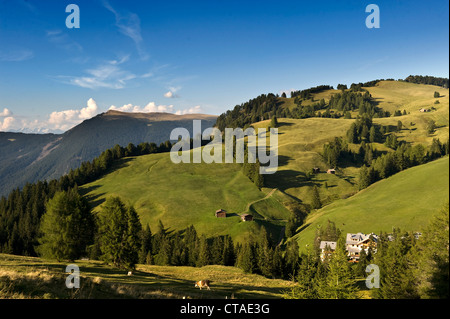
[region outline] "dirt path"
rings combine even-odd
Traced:
[[[248,212],[251,205],[253,205],[253,204],[258,202],[261,201],[265,200],[273,195],[273,193],[278,189],[276,188],[275,188],[271,190],[264,198],[253,201],[247,204],[246,210],[243,212]]]

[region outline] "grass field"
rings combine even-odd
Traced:
[[[274,279],[268,279],[258,275],[244,273],[239,268],[220,266],[206,266],[201,268],[137,265],[137,269],[132,276],[128,276],[126,271],[113,268],[97,261],[84,261],[78,260],[74,262],[80,269],[80,289],[67,289],[65,285],[66,274],[65,269],[69,263],[44,260],[39,258],[0,254],[0,298],[15,298],[58,299],[77,298],[88,299],[106,298],[110,299],[121,298],[149,298],[153,299],[168,298],[223,299],[228,298],[249,299],[282,298],[283,291],[295,284],[289,281]],[[211,281],[211,290],[194,288],[194,282],[206,279]]]
[[[269,228],[275,237],[280,233],[294,206],[311,203],[313,186],[317,185],[323,205],[345,202],[340,199],[352,197],[358,190],[357,185],[359,169],[351,166],[338,168],[336,175],[326,174],[328,166],[321,155],[324,144],[339,136],[344,136],[354,119],[311,118],[305,119],[284,119],[279,119],[278,152],[279,168],[274,175],[265,175],[265,186],[261,191],[246,177],[242,174],[240,164],[174,164],[170,161],[169,154],[155,154],[125,159],[102,178],[92,183],[82,186],[81,190],[94,205],[96,212],[107,196],[119,195],[127,202],[134,205],[139,214],[144,225],[148,223],[154,230],[159,219],[170,229],[181,229],[193,224],[200,233],[204,233],[208,236],[230,234],[236,239],[241,240],[258,233],[262,225]],[[381,118],[374,119],[375,123],[386,125],[397,126],[397,121],[402,121],[404,128],[398,135],[400,139],[412,144],[421,143],[429,145],[434,137],[444,142],[448,139],[449,90],[434,86],[392,81],[382,81],[374,87],[367,88],[379,106],[393,112],[397,110],[406,110],[409,114],[397,117]],[[239,215],[245,212],[253,214],[256,218],[256,223],[241,223]],[[314,101],[323,98],[327,101],[337,90],[328,90],[314,95]],[[426,126],[429,119],[435,120],[437,125],[436,133],[427,134]],[[227,218],[216,218],[213,213],[220,208],[227,210],[229,214]],[[314,166],[320,168],[320,172],[308,179],[306,173],[311,171]],[[271,121],[264,121],[253,124],[255,128],[268,127]],[[433,106],[437,109],[428,113],[419,112],[420,108]],[[293,107],[293,99],[281,99],[285,107]],[[375,149],[383,151],[391,151],[382,144],[375,143]],[[418,190],[420,183],[411,180],[411,191]],[[435,99],[433,95],[436,90],[440,93],[439,104],[434,104]]]
[[[301,251],[312,244],[314,239],[316,229],[322,225],[326,225],[328,220],[335,222],[336,226],[344,233],[350,232],[354,233],[358,232],[369,233],[390,232],[394,226],[406,231],[421,231],[428,223],[431,218],[449,199],[449,156],[429,163],[411,168],[373,184],[352,197],[337,201],[309,215],[300,231],[296,236]]]

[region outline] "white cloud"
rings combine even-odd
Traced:
[[[188,114],[201,113],[202,111],[201,106],[199,105],[183,110],[179,110],[175,112],[175,114],[180,115]]]
[[[69,52],[71,52],[78,53],[83,52],[83,47],[77,42],[71,39],[67,32],[65,32],[62,30],[48,30],[50,31],[46,31],[46,36],[49,42],[53,43],[57,48],[63,49]]]
[[[9,62],[19,62],[24,61],[30,59],[34,57],[34,55],[33,51],[29,50],[17,50],[15,51],[10,51],[8,52],[0,51],[0,61]]]
[[[109,110],[113,110],[125,112],[140,113],[148,113],[161,112],[172,113],[173,111],[173,105],[157,105],[153,102],[150,102],[144,107],[143,108],[139,106],[130,104],[123,105],[122,107],[117,107],[113,105],[109,108]]]
[[[2,131],[11,130],[9,129],[14,129],[17,125],[18,124],[16,119],[14,117],[8,116],[10,117],[6,117],[3,121],[1,119],[0,122],[0,130]]]
[[[2,112],[0,113],[0,117],[4,117],[11,116],[12,114],[12,113],[8,108],[4,108]]]
[[[169,98],[177,98],[180,97],[176,94],[174,94],[182,88],[180,87],[170,87],[168,93],[167,91],[164,95],[164,97]]]
[[[117,28],[118,28],[119,32],[133,40],[141,60],[146,60],[150,57],[143,48],[142,44],[143,40],[141,33],[140,20],[138,15],[134,13],[128,13],[126,16],[118,12],[111,6],[107,0],[103,0],[103,6],[108,10],[114,14]]]
[[[173,97],[173,93],[170,91],[169,91],[165,93],[164,96],[164,97],[168,98],[172,98]]]
[[[102,64],[95,68],[84,70],[89,75],[85,76],[61,76],[58,78],[68,79],[67,83],[85,88],[93,89],[104,88],[117,89],[121,89],[125,87],[128,81],[135,79],[137,76],[130,72],[119,67],[118,65],[126,61],[122,60],[118,61],[114,60],[106,64]]]
[[[64,131],[69,129],[85,120],[93,117],[98,114],[98,107],[95,101],[91,97],[87,102],[87,107],[83,108],[79,110],[73,110],[73,109],[61,111],[55,111],[50,114],[47,123],[48,128],[56,130],[60,130]]]

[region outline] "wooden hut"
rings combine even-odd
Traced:
[[[215,212],[215,216],[218,218],[226,218],[226,211],[222,209],[220,209]]]
[[[242,221],[251,221],[253,220],[253,216],[249,214],[242,214],[241,217]]]

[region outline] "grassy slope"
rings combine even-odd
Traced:
[[[239,164],[208,164],[204,163],[196,164],[172,163],[168,154],[155,154],[126,159],[117,165],[110,173],[94,182],[80,188],[98,211],[101,204],[107,196],[118,195],[136,208],[144,225],[148,223],[155,231],[159,219],[171,229],[181,229],[193,224],[200,233],[204,233],[208,236],[230,234],[236,239],[243,240],[249,234],[257,234],[264,220],[274,218],[287,220],[289,216],[289,211],[279,204],[285,210],[280,210],[273,217],[269,207],[264,207],[261,202],[269,200],[274,201],[271,197],[265,198],[266,194],[258,189],[248,178],[243,175]],[[240,213],[248,212],[252,202],[255,207],[256,223],[245,223],[240,220]],[[228,212],[228,218],[216,218],[214,214],[216,210],[222,208]],[[276,237],[281,230],[281,226],[272,228]]]
[[[223,299],[232,295],[240,299],[255,298],[259,299],[268,298],[281,298],[283,291],[292,286],[293,282],[274,279],[268,279],[258,275],[246,274],[238,268],[221,266],[208,266],[200,268],[188,267],[173,267],[138,265],[137,270],[133,276],[127,276],[126,271],[113,268],[96,261],[82,261],[78,260],[74,263],[80,267],[80,288],[73,292],[65,287],[65,268],[68,263],[45,260],[38,258],[0,254],[0,298],[84,298],[112,298],[218,298]],[[200,290],[194,287],[194,282],[203,279],[211,280],[211,290]]]
[[[392,231],[392,227],[399,227],[404,230],[419,231],[427,225],[431,216],[448,201],[449,183],[449,156],[432,162],[403,171],[387,179],[378,182],[350,198],[337,201],[309,215],[301,231],[296,236],[301,250],[305,248],[307,244],[312,244],[317,227],[326,224],[327,220],[335,221],[337,227],[341,229],[344,233],[349,232],[379,233],[381,231],[387,232]]]
[[[236,164],[182,164],[176,165],[171,162],[168,154],[157,154],[127,159],[121,164],[122,168],[111,173],[93,183],[81,187],[96,206],[108,196],[115,194],[135,205],[144,224],[149,223],[153,230],[159,218],[167,226],[178,229],[194,224],[199,231],[208,235],[215,235],[229,233],[235,238],[243,239],[248,233],[257,233],[260,224],[268,225],[275,233],[280,231],[289,214],[287,207],[299,202],[311,203],[312,186],[318,185],[322,203],[329,204],[336,200],[350,196],[356,192],[359,169],[354,167],[339,168],[337,175],[329,175],[324,172],[329,168],[320,155],[324,144],[337,136],[343,136],[354,120],[346,119],[308,118],[310,119],[279,119],[279,166],[277,174],[265,176],[267,188],[260,191],[240,172],[240,166]],[[432,86],[390,81],[384,81],[372,88],[367,88],[379,104],[392,112],[396,109],[406,109],[410,114],[403,116],[377,119],[373,121],[386,125],[397,125],[397,121],[401,120],[406,128],[399,134],[399,138],[412,143],[431,143],[432,138],[437,137],[444,141],[448,138],[448,90]],[[253,213],[258,219],[257,223],[241,223],[238,214],[243,212]],[[435,119],[439,126],[432,136],[426,135],[426,123],[429,118]],[[220,208],[227,210],[232,215],[225,219],[214,218],[214,211]],[[305,177],[305,173],[311,171],[311,167],[319,167],[321,172],[308,181]],[[422,113],[417,110],[425,106],[435,106],[437,110],[430,113]],[[328,90],[315,97],[328,99],[336,90]],[[434,105],[433,91],[440,91],[440,104]],[[270,120],[253,124],[255,128],[268,127]],[[378,150],[388,150],[383,144],[376,144]],[[274,188],[278,190],[271,196],[265,198]],[[284,99],[285,105],[292,102],[292,99]],[[409,131],[410,121],[415,124]],[[328,188],[323,187],[326,181]]]
[[[412,143],[417,143],[430,144],[433,138],[438,138],[443,142],[447,140],[449,136],[449,90],[430,85],[423,85],[404,82],[382,81],[376,86],[367,89],[378,104],[379,107],[389,111],[393,114],[395,110],[406,111],[408,114],[404,116],[376,119],[374,121],[379,124],[396,126],[399,119],[405,127],[399,135],[400,139]],[[434,120],[438,128],[433,136],[426,133],[427,121]],[[430,108],[435,106],[436,110],[425,114],[418,111],[422,108]],[[433,96],[435,91],[440,92],[440,98],[434,98]],[[435,100],[439,100],[440,104],[434,104]]]

